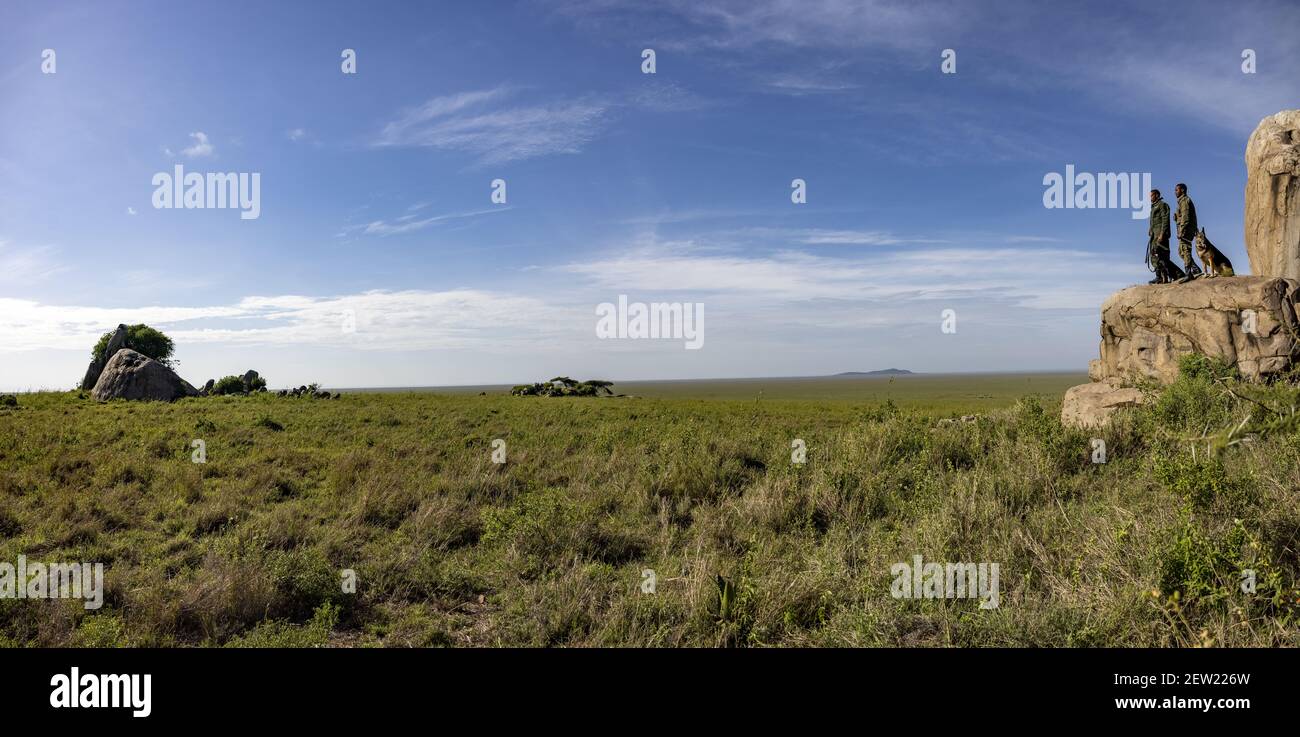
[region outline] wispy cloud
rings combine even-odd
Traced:
[[[1128,23],[1118,22],[1118,12],[1093,4],[1075,6],[1012,0],[994,5],[950,2],[905,3],[892,0],[673,0],[648,5],[634,0],[553,0],[554,11],[580,27],[605,36],[636,32],[638,39],[691,54],[723,54],[731,65],[749,68],[765,90],[794,95],[824,94],[858,89],[841,67],[861,63],[861,52],[879,52],[876,65],[913,68],[924,51],[930,68],[937,68],[937,51],[950,46],[997,62],[961,76],[1000,89],[1076,91],[1113,110],[1127,105],[1136,116],[1179,115],[1193,123],[1247,133],[1266,115],[1295,105],[1294,71],[1300,63],[1300,7],[1291,0],[1257,0],[1229,5],[1188,0],[1179,15],[1171,16],[1150,5],[1126,10]],[[1011,114],[991,124],[975,123],[968,130],[973,141],[1004,134],[1006,139],[985,146],[1005,159],[1018,158],[1015,148],[1024,141],[1008,132]],[[1178,34],[1183,47],[1197,49],[1197,53],[1150,54],[1142,51],[1152,34]],[[1243,75],[1238,54],[1249,47],[1258,53],[1258,73]],[[1042,33],[1041,28],[1088,28],[1088,33],[1062,45],[1058,33]],[[941,106],[945,126],[966,117]],[[792,70],[787,63],[791,50],[799,53]]]
[[[765,85],[772,91],[796,96],[845,92],[859,89],[858,85],[817,74],[803,73],[780,73],[765,79]]]
[[[124,309],[46,304],[28,300],[0,299],[0,311],[9,318],[0,323],[0,351],[88,348],[105,331],[120,323],[146,323],[162,329],[180,345],[211,343],[272,346],[309,345],[345,347],[367,350],[419,350],[474,346],[490,349],[546,340],[556,332],[587,333],[586,311],[568,310],[528,297],[471,289],[443,291],[375,291],[331,297],[286,296],[246,297],[233,304],[198,307],[152,306]],[[345,317],[355,325],[355,332],[344,332]]]
[[[1033,243],[1062,243],[1063,239],[1047,236],[1019,235],[1010,235],[1002,237],[1003,242],[1010,244]]]
[[[810,229],[801,231],[786,231],[789,235],[799,242],[811,245],[892,245],[915,244],[936,244],[951,243],[946,239],[904,237],[886,231]]]
[[[714,102],[689,90],[677,82],[664,82],[651,77],[628,94],[627,103],[636,108],[653,112],[682,112],[702,109],[712,106]]]
[[[1132,282],[1140,274],[1129,265],[1104,263],[1081,272],[1077,264],[1089,261],[1085,253],[1068,249],[946,248],[874,252],[869,256],[824,256],[793,250],[757,255],[716,253],[687,242],[640,244],[632,250],[561,267],[566,272],[580,275],[597,285],[617,293],[643,292],[660,294],[684,291],[707,295],[748,295],[764,305],[822,300],[898,301],[997,296],[1019,306],[1040,309],[1093,309],[1115,290]]]
[[[365,235],[388,236],[406,234],[419,231],[434,225],[447,222],[472,218],[508,211],[513,208],[509,206],[500,206],[494,208],[446,214],[417,219],[413,214],[402,215],[391,220],[377,220],[361,225],[351,226],[344,229],[343,235],[359,232]],[[408,212],[414,212],[427,207],[427,203],[418,203],[408,208]]]
[[[559,14],[572,18],[580,25],[608,32],[634,28],[643,35],[647,33],[675,48],[744,49],[762,44],[776,43],[801,47],[858,46],[867,43],[914,49],[932,44],[935,33],[967,24],[970,11],[965,4],[950,2],[912,3],[887,0],[667,0],[649,5],[633,0],[561,0],[553,4]],[[662,15],[672,15],[673,23],[663,22]]]
[[[527,104],[507,105],[519,93],[506,86],[492,89],[468,92],[434,98],[419,106],[404,111],[394,120],[388,123],[371,143],[377,147],[423,147],[466,152],[476,157],[479,164],[497,164],[549,155],[578,153],[604,126],[611,104],[596,97],[567,99],[545,104]]]
[[[57,250],[50,246],[21,247],[0,238],[0,284],[28,284],[43,280],[68,270],[67,266],[59,262],[56,258]],[[5,314],[0,309],[0,315]]]
[[[194,139],[194,144],[186,148],[182,149],[181,154],[190,158],[208,157],[213,155],[215,150],[206,133],[200,131],[191,133],[190,138]]]
[[[695,209],[677,209],[665,210],[655,213],[618,219],[616,222],[626,225],[653,226],[707,220],[721,220],[752,217],[766,215],[768,211],[757,209],[725,209],[697,208]]]

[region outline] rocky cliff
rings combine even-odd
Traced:
[[[1300,325],[1297,321],[1297,301],[1300,297],[1300,110],[1288,110],[1263,119],[1250,138],[1246,148],[1245,245],[1254,276],[1206,278],[1183,284],[1145,285],[1126,288],[1108,298],[1102,306],[1100,358],[1089,363],[1090,383],[1067,390],[1062,409],[1062,422],[1083,428],[1103,425],[1116,409],[1142,403],[1142,394],[1132,386],[1143,379],[1167,384],[1178,377],[1180,356],[1194,352],[1233,363],[1245,379],[1259,381],[1284,373],[1300,362]]]
[[[1253,274],[1300,279],[1300,110],[1287,110],[1265,118],[1251,135],[1245,153],[1247,180],[1245,192],[1245,245]]]
[[[1195,352],[1235,364],[1244,378],[1257,381],[1287,371],[1296,359],[1298,326],[1295,306],[1299,281],[1279,278],[1248,276],[1201,279],[1184,284],[1133,286],[1112,295],[1102,306],[1100,358],[1090,363],[1089,374],[1093,381],[1151,379],[1167,384],[1178,377],[1178,357]]]

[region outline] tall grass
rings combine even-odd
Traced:
[[[591,646],[1296,646],[1300,527],[1300,434],[1286,426],[1260,431],[1273,417],[1256,404],[1283,406],[1295,392],[1287,385],[1245,388],[1221,373],[1191,371],[1098,434],[1066,429],[1059,422],[1059,398],[1028,397],[969,422],[938,424],[943,413],[880,404],[364,394],[329,402],[298,402],[265,396],[191,398],[172,404],[99,404],[74,394],[23,395],[17,408],[0,411],[0,560],[103,561],[107,570],[106,606],[93,612],[72,601],[0,600],[0,644],[29,646],[184,645]],[[997,562],[1001,569],[1000,607],[986,610],[970,599],[894,599],[889,566],[916,555],[931,561]],[[1256,414],[1259,422],[1215,450],[1212,436]],[[207,464],[191,463],[191,440],[206,441]],[[1106,441],[1107,463],[1092,463],[1094,435]],[[507,463],[493,463],[493,439],[506,441]],[[807,461],[793,464],[791,442],[805,440]],[[641,592],[645,569],[655,571],[656,593]],[[356,593],[342,590],[343,570],[356,572]],[[1246,569],[1255,571],[1255,592],[1241,591]]]

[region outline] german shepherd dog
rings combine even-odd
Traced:
[[[1211,278],[1218,276],[1235,276],[1231,262],[1210,242],[1204,228],[1201,228],[1195,238],[1196,253],[1204,265],[1204,277]]]

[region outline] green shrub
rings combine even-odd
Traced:
[[[173,365],[171,359],[174,349],[174,342],[160,331],[143,324],[129,325],[124,346],[169,366]],[[96,361],[104,361],[108,344],[116,330],[104,333],[92,349],[92,359]]]
[[[1180,376],[1192,379],[1205,379],[1213,381],[1219,379],[1240,378],[1235,364],[1227,362],[1222,359],[1209,357],[1201,354],[1193,353],[1184,355],[1179,358]]]
[[[1146,435],[1200,436],[1204,433],[1211,435],[1224,435],[1247,419],[1249,423],[1238,430],[1250,433],[1267,430],[1280,433],[1288,430],[1288,422],[1276,422],[1296,400],[1296,390],[1283,384],[1264,386],[1241,381],[1236,369],[1220,360],[1197,354],[1180,356],[1180,376],[1170,384],[1160,388],[1152,403],[1141,412]]]
[[[1089,451],[1091,447],[1087,434],[1063,426],[1057,413],[1048,413],[1037,397],[1029,396],[1018,400],[1014,409],[1014,437],[1031,439],[1037,442],[1051,465],[1052,470],[1060,476],[1075,473],[1091,465]]]
[[[1216,603],[1237,596],[1243,570],[1251,569],[1256,565],[1243,557],[1243,551],[1248,549],[1249,537],[1241,521],[1237,520],[1225,533],[1213,534],[1202,529],[1188,512],[1184,511],[1178,527],[1168,532],[1168,540],[1159,558],[1159,592],[1166,596],[1176,595],[1184,602]]]
[[[528,385],[517,385],[512,388],[511,394],[515,396],[544,396],[553,397],[576,396],[613,396],[612,382],[601,380],[590,380],[579,382],[567,377],[556,377],[547,382]]]
[[[1172,492],[1177,494],[1198,509],[1207,509],[1217,500],[1223,500],[1239,513],[1240,507],[1249,501],[1247,494],[1251,487],[1247,479],[1242,478],[1240,472],[1230,475],[1220,457],[1201,454],[1194,458],[1191,453],[1183,451],[1156,457],[1154,468],[1156,478]]]
[[[245,394],[244,382],[240,376],[226,376],[217,381],[214,385],[210,393],[212,395],[222,395]]]
[[[258,376],[246,382],[243,377],[233,375],[224,377],[214,383],[210,395],[244,395],[265,390],[267,383],[265,379]]]

